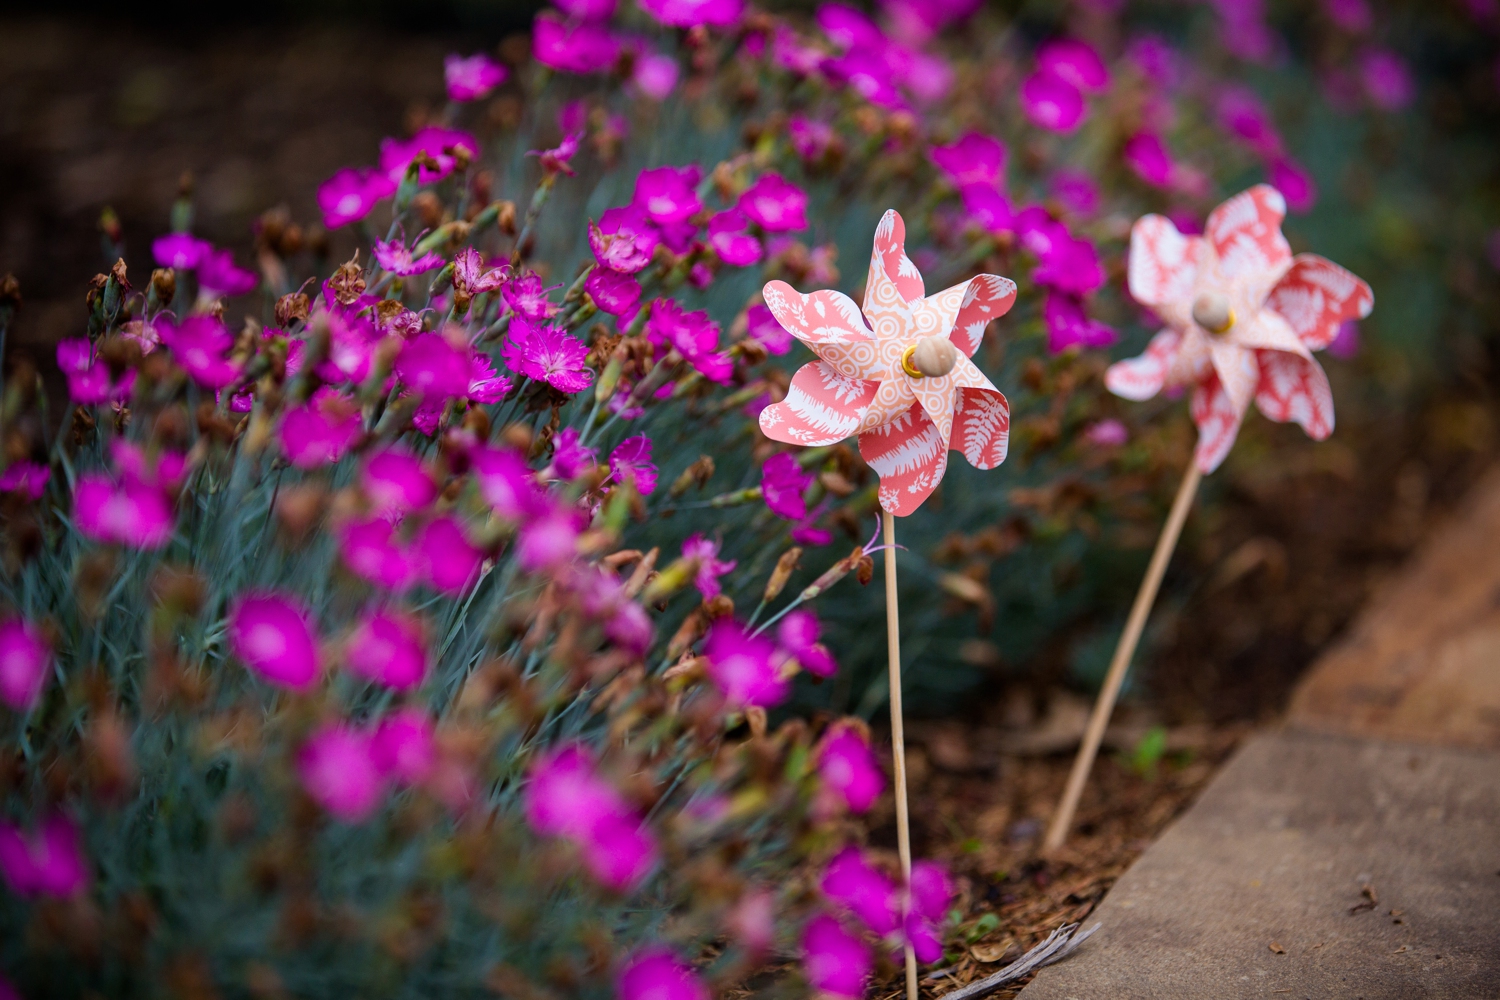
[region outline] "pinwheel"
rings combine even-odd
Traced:
[[[1017,291],[1011,280],[986,273],[927,297],[921,274],[905,252],[905,227],[895,210],[886,213],[876,229],[863,309],[839,291],[823,290],[804,295],[782,281],[765,285],[764,301],[780,324],[819,357],[795,373],[785,398],[762,411],[759,424],[768,438],[804,446],[828,445],[857,434],[862,456],[878,475],[884,537],[891,712],[899,852],[904,875],[910,879],[911,859],[904,759],[894,518],[912,514],[940,484],[952,449],[978,468],[990,470],[1006,459],[1010,413],[1006,399],[971,361],[990,322],[1010,310]],[[916,999],[916,964],[911,946],[906,947],[907,997]]]
[[[1162,216],[1146,215],[1132,229],[1128,269],[1129,293],[1165,322],[1141,356],[1112,365],[1105,376],[1108,389],[1126,399],[1145,400],[1165,389],[1191,390],[1190,411],[1200,437],[1119,642],[1045,844],[1050,850],[1063,843],[1127,668],[1203,474],[1212,473],[1228,455],[1251,403],[1272,421],[1298,423],[1315,441],[1327,438],[1334,428],[1334,407],[1327,377],[1312,353],[1329,345],[1344,322],[1369,315],[1374,297],[1368,284],[1338,265],[1313,254],[1293,255],[1279,227],[1287,209],[1281,193],[1263,184],[1228,199],[1209,215],[1203,236],[1185,236]]]

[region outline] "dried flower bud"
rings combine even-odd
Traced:
[[[868,585],[873,578],[874,568],[873,558],[861,550],[856,566],[856,578],[862,586]]]
[[[734,612],[734,602],[729,596],[721,593],[705,602],[704,609],[709,617],[714,620],[732,616]]]
[[[800,593],[799,598],[804,601],[813,599],[861,564],[862,560],[870,560],[861,547],[856,547],[852,553],[837,562]],[[869,572],[873,573],[873,562]]]
[[[413,199],[412,206],[425,229],[434,229],[443,222],[444,207],[442,202],[434,192],[424,190]]]
[[[150,291],[157,303],[168,304],[175,298],[176,290],[176,280],[175,271],[170,268],[158,268],[153,270],[150,282]]]
[[[306,321],[310,313],[310,301],[307,295],[301,292],[294,292],[281,296],[277,301],[275,307],[275,319],[277,326],[285,329],[298,320]]]
[[[501,440],[509,446],[518,450],[529,450],[532,443],[532,432],[528,426],[518,423],[513,423],[505,426],[500,433]]]
[[[99,353],[111,372],[112,378],[119,380],[126,370],[137,367],[143,357],[140,344],[130,338],[116,335],[107,337],[101,342]]]
[[[291,486],[282,489],[276,501],[275,512],[282,527],[290,538],[294,541],[304,538],[322,514],[327,501],[327,492],[319,486]]]
[[[336,299],[342,305],[351,305],[357,301],[366,289],[366,282],[363,276],[361,267],[358,262],[358,250],[356,250],[354,256],[347,262],[339,266],[334,275],[328,282],[329,287],[334,291]]]
[[[778,597],[786,585],[791,575],[798,566],[803,550],[800,546],[794,546],[781,555],[767,583],[763,596],[764,601],[769,602]]]
[[[123,229],[119,216],[112,207],[107,206],[102,209],[99,221],[99,229],[103,236],[112,244],[117,246],[123,241]]]
[[[669,491],[669,495],[674,498],[679,497],[691,486],[695,484],[701,490],[715,473],[715,463],[712,457],[708,455],[702,455],[687,468],[674,482]]]
[[[513,236],[517,234],[516,217],[516,205],[510,201],[503,201],[498,203],[498,209],[496,223],[498,229],[505,235]]]
[[[199,614],[205,602],[207,593],[207,583],[201,575],[191,569],[166,566],[158,570],[151,581],[151,590],[158,603],[176,613],[191,617]]]

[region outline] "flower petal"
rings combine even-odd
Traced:
[[[1312,350],[1321,350],[1330,344],[1344,321],[1366,317],[1373,307],[1373,294],[1368,284],[1342,267],[1317,255],[1299,254],[1294,260],[1292,267],[1270,292],[1265,305],[1284,318],[1303,343]]]
[[[805,446],[819,446],[838,442],[856,432],[866,411],[874,400],[881,383],[851,378],[827,362],[819,361],[803,365],[792,379],[786,399],[765,408],[759,418],[762,432],[774,440]]]
[[[861,455],[880,477],[879,500],[883,509],[896,516],[906,516],[914,512],[939,484],[946,469],[948,449],[937,428],[919,404],[913,404],[905,413],[893,420],[860,436],[859,443]]]
[[[1259,356],[1260,380],[1255,397],[1256,405],[1267,418],[1279,422],[1296,422],[1315,440],[1323,440],[1331,434],[1334,426],[1334,405],[1328,380],[1320,365],[1313,358],[1279,351],[1260,351]]]

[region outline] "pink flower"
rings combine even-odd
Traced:
[[[1108,347],[1119,340],[1118,334],[1112,327],[1091,319],[1086,315],[1081,301],[1070,295],[1049,289],[1043,309],[1043,316],[1048,332],[1048,348],[1051,353],[1057,354],[1071,347],[1094,348]]]
[[[679,78],[679,66],[674,58],[659,53],[646,51],[637,56],[632,74],[632,81],[638,89],[647,96],[658,101],[664,100],[674,90]]]
[[[610,454],[608,462],[612,477],[621,484],[631,483],[642,496],[650,495],[654,490],[657,482],[658,468],[652,461],[652,443],[649,437],[640,435],[623,439]]]
[[[156,319],[161,340],[171,351],[176,362],[201,386],[211,389],[221,389],[235,381],[240,375],[240,365],[223,357],[233,344],[233,337],[218,318],[209,315],[191,316],[177,326],[164,314]]]
[[[704,26],[718,28],[729,28],[737,24],[743,16],[745,0],[638,0],[641,9],[666,26],[689,28]]]
[[[1301,213],[1310,211],[1315,205],[1317,198],[1317,187],[1311,175],[1289,158],[1279,157],[1270,165],[1270,183],[1282,194],[1291,210]]]
[[[885,787],[884,777],[877,760],[864,738],[851,726],[841,725],[825,740],[818,756],[818,770],[821,783],[840,796],[851,811],[858,813],[866,812],[873,806]]]
[[[1112,418],[1099,421],[1089,426],[1084,435],[1085,439],[1091,444],[1099,447],[1112,448],[1123,446],[1128,441],[1129,435],[1128,430],[1123,422]]]
[[[117,485],[104,475],[88,473],[79,476],[74,493],[74,524],[83,535],[99,541],[119,544],[136,549],[158,549],[171,539],[174,515],[168,498],[155,486],[132,481]]]
[[[486,270],[482,255],[472,247],[466,247],[454,257],[454,284],[468,291],[472,295],[493,292],[501,288],[510,272],[507,264]]]
[[[930,152],[933,162],[946,173],[959,189],[976,184],[997,187],[1001,182],[1007,150],[1001,140],[976,132],[968,132],[949,146],[933,146]]]
[[[1232,87],[1224,90],[1217,101],[1217,111],[1221,127],[1262,157],[1277,157],[1282,151],[1282,141],[1264,105],[1252,91],[1242,87]]]
[[[562,392],[571,394],[582,391],[593,383],[593,372],[585,366],[588,347],[561,328],[549,325],[535,325],[517,317],[512,320],[502,354],[508,366],[518,373],[548,384]]]
[[[453,53],[446,56],[444,62],[444,76],[448,97],[455,101],[465,102],[481,99],[503,83],[508,75],[505,68],[495,63],[484,54],[480,53],[466,58]]]
[[[608,816],[593,828],[589,837],[579,845],[583,861],[595,878],[612,889],[625,890],[636,886],[654,867],[656,860],[656,844],[649,831],[632,812]]]
[[[841,851],[829,864],[820,883],[820,888],[824,895],[860,920],[878,936],[889,935],[901,927],[901,900],[896,885],[882,873],[867,863],[857,848],[850,846]]]
[[[726,918],[727,929],[734,940],[750,953],[757,955],[765,954],[775,942],[775,909],[773,896],[765,890],[752,890],[745,893],[735,905]]]
[[[792,657],[805,671],[820,677],[830,677],[837,673],[837,664],[829,650],[817,641],[820,633],[820,627],[815,616],[809,611],[794,611],[784,617],[777,628],[777,641],[780,655]]]
[[[918,960],[925,963],[937,961],[943,954],[941,934],[939,930],[954,892],[952,883],[944,869],[934,862],[922,860],[913,863],[909,883],[910,911],[906,917],[905,928],[908,939],[913,945]]]
[[[1345,360],[1355,357],[1360,349],[1360,334],[1358,321],[1350,320],[1341,324],[1337,334],[1327,347],[1330,354],[1341,359]]]
[[[1047,43],[1039,50],[1037,60],[1039,70],[1064,81],[1083,93],[1100,93],[1109,86],[1109,73],[1097,51],[1084,42],[1071,39],[1062,39]]]
[[[430,126],[418,131],[411,139],[404,141],[388,138],[382,141],[380,148],[380,168],[392,183],[401,184],[410,165],[423,153],[434,165],[419,166],[417,178],[422,185],[434,183],[448,176],[458,164],[454,153],[460,149],[471,160],[478,157],[480,150],[477,140],[466,131]]]
[[[37,500],[42,496],[51,477],[50,467],[27,461],[19,461],[11,464],[0,476],[0,492],[17,492],[23,494],[30,500]]]
[[[525,814],[531,827],[542,835],[563,837],[578,845],[585,863],[598,880],[617,889],[626,889],[638,884],[656,863],[655,842],[622,796],[595,772],[593,759],[581,746],[570,745],[539,758],[532,768],[523,796]]]
[[[35,706],[51,669],[52,651],[45,637],[35,625],[20,618],[12,618],[0,624],[0,700],[17,711],[28,711]]]
[[[601,311],[618,316],[633,315],[640,301],[642,290],[638,282],[627,274],[601,266],[591,271],[585,282],[585,291]]]
[[[1133,39],[1127,49],[1127,57],[1144,78],[1159,88],[1170,89],[1176,86],[1180,74],[1177,53],[1162,37],[1152,34],[1144,34]]]
[[[373,210],[377,203],[395,193],[395,183],[384,173],[368,166],[356,169],[343,168],[318,187],[317,199],[326,227],[331,229],[364,219]]]
[[[42,823],[40,828],[29,833],[10,823],[0,823],[0,872],[15,893],[24,897],[38,896],[71,897],[87,887],[89,878],[88,863],[82,852],[78,830],[74,823],[63,815],[55,814]]]
[[[348,668],[356,674],[398,691],[409,690],[419,685],[427,674],[428,658],[424,629],[416,617],[396,612],[379,611],[362,615],[344,649]]]
[[[556,437],[552,466],[557,476],[565,480],[571,480],[584,472],[592,470],[597,464],[596,451],[580,444],[578,431],[574,428],[566,428]]]
[[[642,950],[634,955],[620,973],[616,983],[616,1000],[709,1000],[710,992],[694,972],[665,948],[653,947]]]
[[[483,560],[483,554],[469,542],[460,522],[449,514],[429,521],[415,542],[413,547],[416,560],[433,589],[452,594],[462,593],[477,577]]]
[[[1038,72],[1027,78],[1020,87],[1020,97],[1023,110],[1029,119],[1038,126],[1052,131],[1065,133],[1073,131],[1081,122],[1086,111],[1082,95],[1074,85],[1056,76],[1043,72]]]
[[[1382,110],[1395,111],[1404,108],[1412,102],[1414,89],[1410,74],[1403,60],[1392,51],[1380,49],[1371,49],[1360,58],[1360,74],[1366,92],[1373,104]]]
[[[371,251],[377,263],[388,272],[403,277],[416,275],[442,267],[446,261],[438,254],[429,252],[419,257],[414,257],[412,250],[399,241],[394,240],[389,242],[376,241]]]
[[[788,120],[787,126],[788,136],[795,151],[804,162],[813,163],[820,161],[838,142],[838,135],[829,123],[794,114]]]
[[[240,596],[232,605],[227,624],[227,633],[231,650],[252,670],[273,683],[294,689],[307,689],[317,680],[320,666],[317,645],[307,609],[296,599],[272,592],[252,592]]]
[[[636,274],[650,263],[652,253],[660,238],[658,233],[641,212],[633,207],[606,210],[597,226],[591,222],[589,229],[590,247],[601,267],[624,274]]]
[[[701,533],[694,533],[685,540],[681,550],[683,559],[698,560],[698,569],[694,583],[704,598],[710,599],[718,595],[722,591],[717,578],[736,568],[736,560],[724,561],[717,558],[721,546],[719,542],[706,539]]]
[[[384,518],[377,517],[366,521],[352,521],[344,525],[339,532],[340,555],[346,566],[358,576],[380,587],[395,591],[403,590],[410,586],[418,569],[411,555],[399,545],[392,524]]]
[[[806,212],[808,201],[806,193],[776,173],[765,173],[738,197],[737,206],[746,216],[769,233],[799,231],[807,228]]]
[[[153,257],[159,266],[181,270],[195,270],[205,256],[214,251],[211,243],[186,233],[171,233],[157,238],[152,244]]]
[[[602,21],[607,20],[613,16],[616,6],[616,0],[556,0],[556,6],[572,18],[583,21]]]
[[[1106,277],[1096,250],[1088,240],[1073,237],[1064,225],[1052,218],[1040,206],[1031,206],[1016,215],[1015,228],[1022,245],[1037,257],[1040,264],[1032,276],[1036,283],[1078,296],[1085,295],[1104,285]]]
[[[414,706],[398,710],[382,718],[370,738],[369,751],[371,760],[382,777],[402,785],[417,785],[427,780],[436,769],[438,758],[432,722],[424,712]]]
[[[583,75],[610,71],[619,59],[621,48],[620,42],[601,24],[588,21],[566,24],[545,10],[535,18],[533,29],[533,56],[541,64],[560,71]]]
[[[510,448],[491,449],[485,448],[473,456],[473,467],[482,495],[500,517],[512,521],[518,521],[537,513],[542,497],[531,471],[520,454]]]
[[[834,917],[819,915],[808,922],[804,930],[803,947],[806,974],[809,984],[815,989],[838,997],[857,998],[862,996],[872,963],[870,952],[859,936],[847,930]]]
[[[424,333],[412,338],[405,343],[395,362],[394,371],[402,383],[414,393],[430,399],[443,399],[461,397],[467,394],[472,378],[472,369],[470,353],[467,347],[456,346],[438,333]]]
[[[528,273],[514,277],[503,285],[502,293],[506,302],[515,313],[527,320],[537,322],[549,319],[557,313],[559,307],[548,299],[547,292],[551,290],[543,286],[540,276],[534,273]]]
[[[323,725],[312,733],[297,755],[297,770],[304,787],[312,799],[337,818],[348,823],[356,823],[368,817],[378,808],[384,791],[382,777],[372,757],[370,738],[344,724]]]
[[[284,413],[280,430],[282,448],[289,461],[298,468],[307,469],[338,461],[360,437],[363,430],[359,412],[354,402],[341,395],[333,388],[325,386],[319,389],[306,404],[288,408]]]
[[[1325,13],[1334,24],[1346,32],[1355,33],[1363,33],[1369,29],[1372,19],[1371,11],[1365,0],[1324,0],[1322,5]]]
[[[526,152],[528,156],[536,155],[548,175],[562,174],[574,176],[575,172],[571,164],[571,158],[577,153],[581,136],[581,132],[573,132],[564,136],[557,147],[544,150],[533,150]]]
[[[767,507],[781,519],[796,521],[806,517],[807,509],[804,494],[815,478],[813,474],[804,472],[792,454],[779,452],[767,459],[762,468],[762,490]]]
[[[738,208],[716,214],[711,220],[708,228],[709,244],[724,263],[737,267],[751,266],[759,262],[764,254],[760,240],[746,231],[751,221]]]
[[[374,454],[366,461],[360,483],[376,514],[384,516],[404,513],[426,506],[436,497],[437,488],[430,474],[419,458],[401,450],[387,449]]]
[[[128,370],[119,382],[112,381],[108,366],[94,357],[91,341],[82,338],[60,340],[56,349],[57,363],[67,378],[69,397],[73,402],[83,405],[98,405],[112,400],[123,401],[129,398],[136,373]]]
[[[847,87],[873,104],[893,110],[906,109],[906,103],[896,85],[895,73],[886,58],[887,52],[856,48],[836,58],[824,60],[820,68],[833,84]]]
[[[1014,217],[1009,200],[995,188],[985,184],[972,184],[963,188],[960,192],[968,217],[984,231],[994,234],[1012,232],[1014,227]]]
[[[709,660],[708,675],[723,692],[730,703],[738,707],[751,706],[771,707],[783,701],[789,692],[789,683],[781,674],[775,655],[775,645],[767,638],[750,635],[742,625],[730,618],[721,618],[712,625],[705,642],[705,654]],[[685,555],[689,547],[684,544]]]
[[[641,172],[637,178],[633,203],[653,221],[663,226],[682,223],[702,209],[702,204],[695,189],[702,175],[696,164],[680,168],[666,166]]]
[[[772,355],[783,355],[789,351],[793,342],[793,337],[775,318],[768,307],[761,303],[750,307],[747,313],[747,338],[756,342]]]
[[[361,382],[368,376],[376,345],[381,335],[365,317],[351,314],[341,308],[319,311],[325,317],[329,335],[327,358],[315,369],[319,377],[331,383]],[[288,375],[293,374],[289,358]]]
[[[469,400],[483,404],[492,404],[500,401],[513,388],[510,379],[495,372],[491,358],[476,349],[470,351],[470,362],[469,383],[465,394]]]
[[[523,569],[532,572],[557,568],[577,555],[578,519],[575,512],[557,506],[523,527],[516,550],[518,559]]]
[[[1125,162],[1135,174],[1148,184],[1160,188],[1167,188],[1171,183],[1174,165],[1169,152],[1160,137],[1152,133],[1144,132],[1137,134],[1126,142],[1122,154]]]
[[[830,2],[819,5],[815,17],[817,25],[840,50],[863,48],[881,51],[889,44],[888,39],[863,11],[842,3]]]
[[[1054,175],[1051,186],[1054,196],[1069,210],[1085,215],[1091,214],[1098,209],[1100,198],[1099,191],[1090,177],[1082,171],[1060,170]]]
[[[198,265],[197,274],[200,287],[205,293],[232,297],[245,294],[255,289],[259,280],[254,273],[240,268],[235,264],[230,249],[206,251]]]
[[[732,365],[728,357],[717,352],[720,329],[709,317],[706,311],[686,312],[674,299],[657,299],[652,306],[652,314],[646,325],[646,337],[654,344],[672,346],[706,378],[722,384],[727,382],[732,372]]]

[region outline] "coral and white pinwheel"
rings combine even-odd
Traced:
[[[786,398],[762,411],[759,424],[768,438],[805,446],[830,445],[857,433],[862,456],[881,478],[879,498],[883,510],[900,517],[912,514],[944,477],[950,445],[978,469],[994,468],[1006,459],[1010,413],[1006,399],[971,361],[989,322],[1005,314],[1015,301],[1016,285],[1009,279],[985,273],[927,298],[922,277],[904,251],[905,229],[900,214],[888,210],[876,230],[863,310],[841,291],[821,290],[805,296],[780,280],[765,285],[764,301],[781,325],[815,352],[820,360],[804,365],[792,378]]]
[[[1191,413],[1200,433],[1195,459],[1201,472],[1212,472],[1228,454],[1252,398],[1265,417],[1280,422],[1295,421],[1315,440],[1325,439],[1334,429],[1334,409],[1328,380],[1311,352],[1328,347],[1343,322],[1368,315],[1373,305],[1373,292],[1363,280],[1336,264],[1314,254],[1293,255],[1279,227],[1287,209],[1282,194],[1268,185],[1259,185],[1224,202],[1209,215],[1203,236],[1184,236],[1164,217],[1149,214],[1137,221],[1132,232],[1128,270],[1129,290],[1137,301],[1153,310],[1166,324],[1141,356],[1112,365],[1105,376],[1108,388],[1121,397],[1143,401],[1165,388],[1192,386]]]

